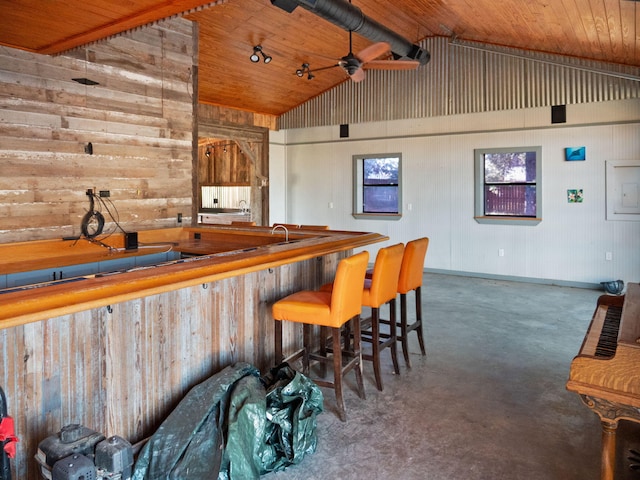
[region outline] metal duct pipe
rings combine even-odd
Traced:
[[[345,30],[355,32],[374,42],[385,42],[389,44],[393,53],[397,56],[419,61],[423,66],[430,61],[430,53],[379,23],[363,14],[361,9],[344,0],[271,0],[272,4],[291,13],[298,5]]]

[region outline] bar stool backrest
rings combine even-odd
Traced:
[[[369,253],[366,251],[359,253],[343,259],[339,262],[333,284],[331,300],[331,316],[337,326],[340,326],[353,317],[360,314],[362,307],[362,290],[369,257]]]
[[[401,267],[404,249],[404,245],[400,243],[389,247],[381,248],[377,254],[372,277],[370,281],[368,299],[364,303],[368,306],[377,308],[396,297],[397,291],[398,280]]]
[[[424,262],[429,243],[429,238],[425,237],[408,242],[405,247],[398,283],[397,292],[401,294],[405,294],[412,290],[414,290],[422,285]]]

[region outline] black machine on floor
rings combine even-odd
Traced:
[[[132,445],[126,440],[118,436],[106,437],[100,433],[78,424],[71,424],[63,427],[57,434],[49,436],[39,443],[36,459],[40,466],[43,478],[54,480],[99,480],[103,479],[116,480],[127,480],[131,478],[133,463],[133,452]]]

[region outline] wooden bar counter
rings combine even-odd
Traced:
[[[273,324],[270,305],[281,297],[303,288],[313,288],[332,280],[338,261],[351,253],[353,249],[384,241],[388,238],[374,233],[290,230],[287,240],[282,229],[273,232],[267,227],[214,226],[143,231],[138,233],[138,249],[125,250],[123,237],[114,235],[102,241],[106,246],[81,240],[52,240],[0,245],[0,275],[6,279],[23,272],[52,270],[57,279],[30,286],[7,287],[0,291],[0,360],[3,366],[0,386],[5,390],[10,415],[14,417],[18,439],[16,459],[11,460],[14,478],[33,480],[42,478],[34,457],[39,442],[68,424],[79,423],[108,436],[119,435],[134,443],[150,435],[190,388],[228,365],[238,361],[250,362],[263,370],[273,365]],[[302,341],[296,329],[289,328],[284,331],[284,344],[295,349]],[[75,276],[67,274],[89,266],[108,266],[107,270]],[[138,261],[167,253],[171,255],[159,263],[140,265]]]

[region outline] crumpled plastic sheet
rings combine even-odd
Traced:
[[[242,378],[248,375],[259,376],[259,371],[248,363],[238,363],[225,369],[191,389],[179,404],[165,420],[143,448],[136,462],[133,475],[133,480],[179,479],[184,480],[210,480],[216,477],[221,465],[223,453],[223,438],[222,431],[232,387]]]
[[[321,391],[314,382],[284,363],[273,369],[261,379],[267,389],[266,413],[267,421],[262,459],[262,473],[281,470],[291,465],[300,463],[305,455],[314,453],[317,446],[317,415],[323,411],[323,396]]]
[[[315,452],[317,444],[317,415],[323,411],[323,396],[316,384],[284,363],[272,369],[261,378],[256,368],[246,363],[238,363],[227,368],[193,388],[164,422],[143,448],[135,464],[133,480],[179,479],[186,480],[214,479],[225,480],[253,480],[268,472],[281,470],[290,465],[300,463],[306,455]]]

